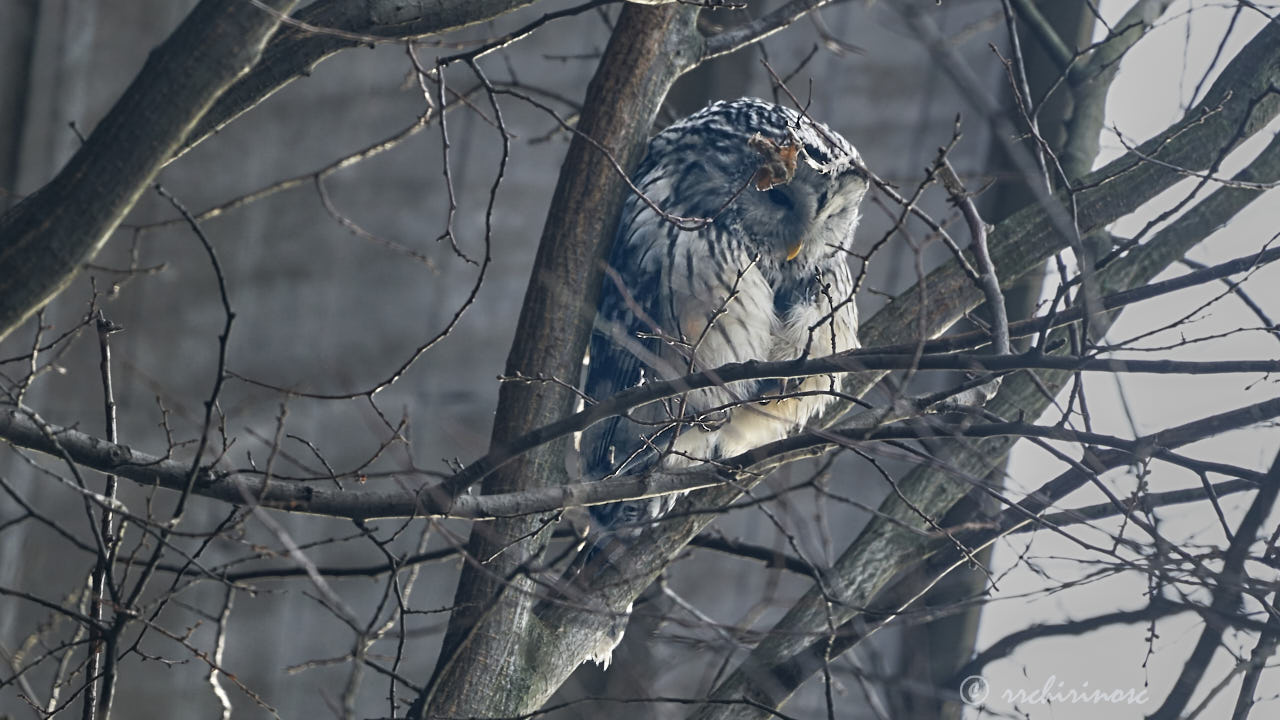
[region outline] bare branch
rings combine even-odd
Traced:
[[[141,72],[67,165],[50,183],[0,216],[0,263],[7,269],[0,281],[0,339],[8,334],[70,282],[82,263],[93,257],[215,98],[257,61],[268,38],[278,25],[276,17],[239,0],[203,0],[148,60]],[[273,0],[269,6],[287,13],[297,0]],[[66,198],[91,198],[92,202],[68,203]]]
[[[1213,588],[1210,615],[1188,661],[1183,667],[1170,693],[1160,707],[1148,717],[1154,720],[1167,720],[1180,717],[1221,642],[1225,626],[1211,615],[1228,615],[1237,609],[1241,599],[1241,589],[1247,577],[1245,563],[1263,525],[1280,495],[1280,455],[1277,455],[1267,477],[1241,521],[1223,559],[1219,584]]]
[[[291,16],[295,23],[281,29],[271,40],[258,63],[242,78],[223,93],[189,134],[173,157],[178,157],[292,81],[308,75],[319,62],[342,50],[358,46],[372,38],[393,42],[422,38],[481,23],[532,4],[537,0],[369,0],[362,2],[343,0],[317,0]],[[299,24],[338,31],[331,34],[312,32]]]

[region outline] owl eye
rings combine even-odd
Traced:
[[[794,209],[794,201],[786,192],[779,188],[775,187],[766,191],[768,198],[772,203],[782,209],[789,211]]]

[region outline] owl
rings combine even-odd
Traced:
[[[839,134],[793,110],[758,98],[715,103],[654,136],[634,177],[635,185],[662,213],[634,193],[626,198],[606,271],[590,344],[584,392],[600,400],[633,386],[749,360],[790,360],[847,351],[858,346],[853,277],[846,261],[869,178],[855,148]],[[585,475],[590,479],[638,474],[655,467],[673,469],[733,456],[791,434],[819,415],[834,399],[835,377],[815,376],[799,381],[757,380],[733,382],[684,394],[593,425],[579,439]],[[670,495],[593,507],[593,532],[599,537],[631,538],[670,509],[676,496]]]

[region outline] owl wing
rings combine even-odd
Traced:
[[[658,353],[659,341],[653,336],[659,332],[658,321],[660,275],[641,262],[645,250],[653,246],[653,237],[635,237],[643,229],[648,236],[654,228],[636,228],[628,233],[624,222],[616,239],[606,270],[589,346],[589,359],[584,391],[592,400],[599,401],[644,382],[646,363],[640,359]],[[601,477],[615,472],[642,444],[637,428],[620,416],[614,416],[596,424],[584,433],[582,450],[588,476]],[[628,432],[619,432],[624,425]]]
[[[768,358],[774,331],[773,291],[730,226],[713,223],[695,230],[682,230],[632,197],[626,204],[604,283],[592,338],[585,392],[596,401],[651,379],[667,379],[733,362]],[[597,424],[584,433],[582,448],[588,474],[593,477],[642,471],[651,465],[677,429],[703,442],[687,443],[681,450],[702,458],[715,456],[715,427],[733,412],[731,405],[755,397],[760,382],[746,381],[691,392],[668,403],[655,403],[633,412],[629,418],[615,417]],[[703,424],[690,430],[686,422],[697,417]]]

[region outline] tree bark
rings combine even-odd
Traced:
[[[698,8],[682,4],[650,7],[629,4],[623,9],[596,75],[588,87],[582,117],[564,162],[530,278],[506,372],[507,376],[554,377],[576,386],[592,323],[607,254],[625,190],[624,182],[600,148],[607,150],[628,173],[638,162],[656,113],[675,78],[702,59],[702,39],[693,26]],[[531,614],[538,592],[525,571],[535,570],[550,537],[551,519],[536,516],[500,520],[473,526],[467,549],[469,563],[464,567],[434,678],[409,715],[415,717],[507,716],[536,710],[584,657],[548,656],[529,651],[529,640],[536,635]],[[501,389],[491,443],[494,447],[572,412],[577,396],[553,383],[506,383]],[[566,437],[522,455],[491,475],[482,485],[486,494],[565,483]]]

